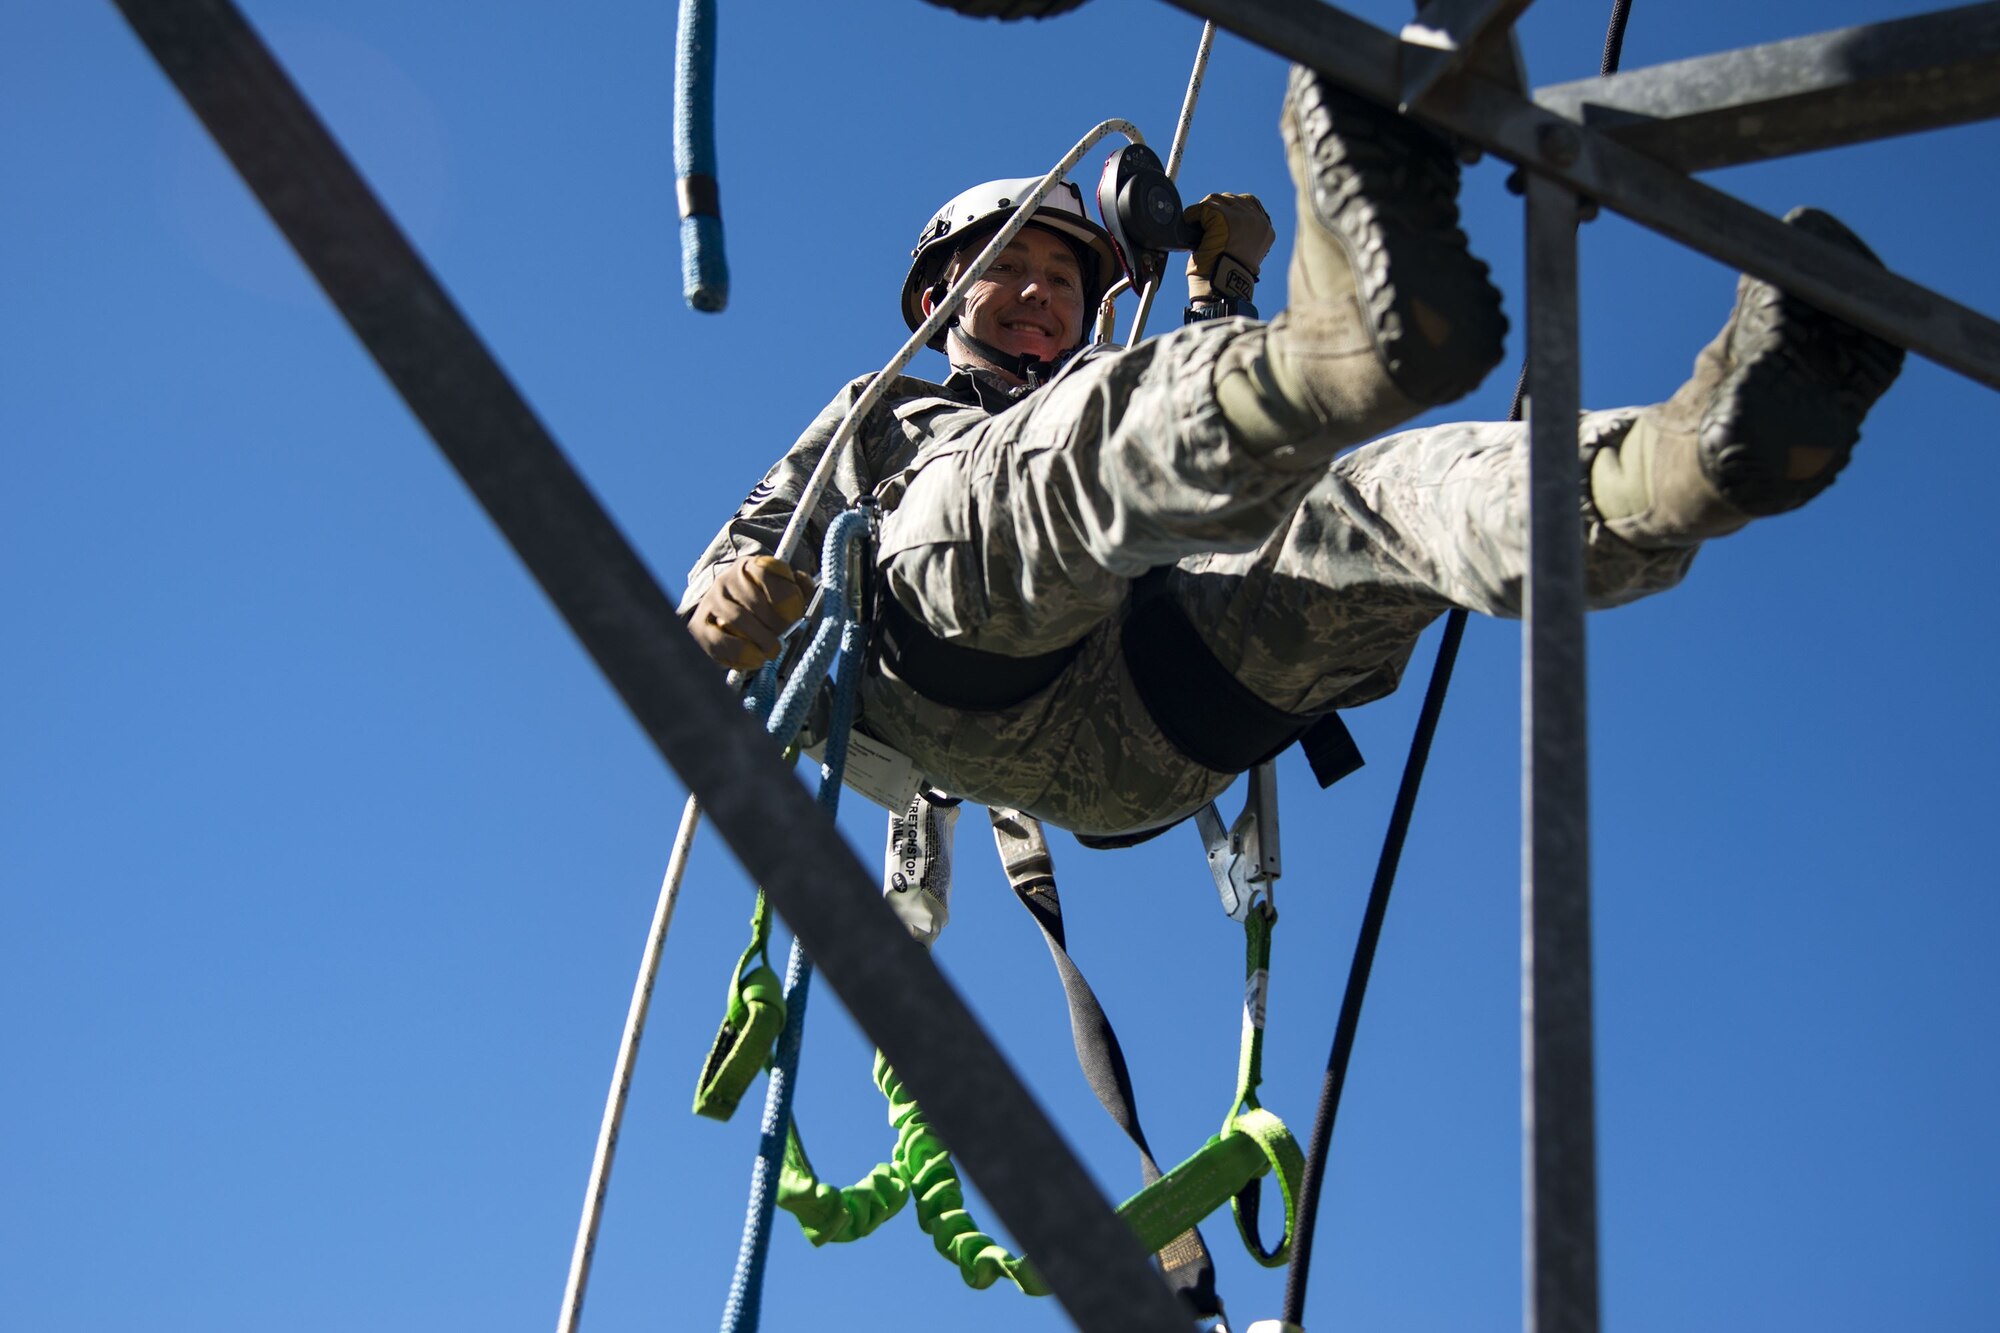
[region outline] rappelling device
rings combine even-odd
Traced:
[[[1185,220],[1180,194],[1155,152],[1144,144],[1132,143],[1108,156],[1096,191],[1098,210],[1132,288],[1141,291],[1162,278],[1168,251],[1195,249],[1201,238],[1201,227]]]

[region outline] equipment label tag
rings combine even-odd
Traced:
[[[1247,1026],[1255,1030],[1262,1030],[1265,1022],[1268,973],[1267,969],[1258,969],[1250,974],[1246,986],[1244,1006],[1244,1018]]]
[[[894,748],[855,729],[850,735],[843,777],[844,785],[895,814],[903,813],[917,792],[920,778],[911,759]]]

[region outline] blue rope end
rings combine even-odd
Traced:
[[[698,214],[681,220],[682,269],[684,298],[691,309],[708,313],[720,312],[726,307],[729,291],[728,269],[724,250],[721,218]]]

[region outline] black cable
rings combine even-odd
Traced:
[[[1456,608],[1449,613],[1408,756],[1359,931],[1309,1144],[1297,1211],[1297,1231],[1288,1272],[1282,1320],[1289,1325],[1302,1326],[1318,1204],[1331,1137],[1379,937],[1421,781],[1467,619],[1467,612]],[[1632,0],[1613,0],[1599,76],[1617,72]],[[1528,373],[1524,363],[1513,394],[1509,421],[1522,420]]]
[[[1629,19],[1631,0],[1614,0],[1613,9],[1608,25],[1600,69],[1600,77],[1607,77],[1617,72],[1621,57],[1626,25]]]
[[[1306,1167],[1298,1202],[1298,1229],[1289,1268],[1282,1319],[1289,1324],[1302,1324],[1318,1201],[1329,1144],[1382,924],[1428,756],[1467,619],[1464,609],[1449,612],[1399,788],[1355,947],[1307,1153]]]

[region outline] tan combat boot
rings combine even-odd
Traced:
[[[1722,332],[1698,355],[1692,376],[1667,402],[1644,410],[1622,441],[1599,452],[1591,467],[1592,501],[1611,531],[1634,546],[1650,549],[1687,546],[1738,530],[1753,518],[1796,509],[1829,486],[1848,460],[1864,416],[1899,374],[1904,351],[1747,274],[1739,280],[1736,304]],[[1799,208],[1784,220],[1879,264],[1873,252],[1839,221],[1817,209]]]
[[[1297,192],[1299,223],[1289,270],[1289,305],[1271,325],[1268,352],[1248,342],[1218,368],[1218,394],[1229,420],[1255,442],[1299,435],[1308,424],[1320,443],[1358,444],[1416,414],[1469,393],[1500,360],[1507,325],[1485,264],[1470,254],[1457,211],[1459,165],[1449,145],[1417,124],[1338,87],[1312,70],[1292,68],[1280,127]]]

